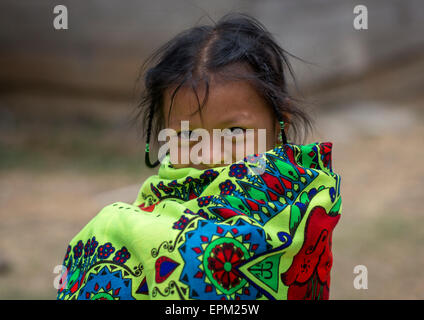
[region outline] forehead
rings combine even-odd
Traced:
[[[253,120],[257,117],[266,116],[270,114],[270,109],[265,101],[257,92],[253,85],[244,80],[237,81],[227,81],[219,83],[211,80],[207,100],[199,113],[199,106],[203,104],[206,92],[205,85],[200,85],[194,92],[193,88],[186,86],[180,88],[174,98],[173,104],[171,109],[171,98],[175,88],[170,88],[165,91],[163,111],[165,122],[165,126],[172,127],[179,127],[182,120],[189,120],[191,125],[198,127],[218,127],[225,124]]]

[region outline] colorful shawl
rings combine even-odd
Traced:
[[[253,299],[328,299],[332,261],[332,231],[339,219],[341,210],[340,177],[331,171],[331,143],[315,143],[307,145],[285,144],[257,157],[251,156],[228,166],[204,170],[190,168],[176,169],[171,166],[168,159],[161,164],[158,174],[147,179],[140,189],[137,199],[132,205],[120,202],[107,206],[78,233],[68,246],[63,264],[67,268],[61,279],[57,299],[175,299],[226,300]],[[257,167],[265,169],[258,173]]]

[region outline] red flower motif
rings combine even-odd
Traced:
[[[243,258],[243,251],[239,248],[235,247],[233,243],[223,243],[219,245],[212,249],[212,255],[208,259],[208,268],[212,271],[213,277],[224,289],[228,290],[240,284],[240,275],[235,268],[242,262]]]
[[[302,247],[298,254],[294,257],[292,265],[281,277],[284,284],[289,286],[288,295],[288,299],[308,299],[329,299],[330,273],[332,265],[332,255],[331,251],[332,239],[332,232],[341,215],[331,216],[327,214],[324,208],[320,207],[315,207],[311,212],[308,218],[305,229],[305,239]]]

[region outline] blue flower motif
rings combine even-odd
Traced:
[[[201,209],[196,213],[195,214],[200,216],[201,217],[205,219],[209,219],[209,217],[206,212],[202,209]]]
[[[91,241],[92,240],[88,239],[84,247],[84,257],[87,257],[89,254],[91,246]]]
[[[230,170],[229,175],[231,177],[235,177],[239,179],[240,179],[244,178],[247,174],[247,167],[242,163],[238,163],[240,164],[234,164],[230,166]]]
[[[209,219],[209,217],[207,213],[202,209],[198,210],[200,211],[194,212],[189,209],[185,209],[184,213],[193,215],[197,215],[205,219]]]
[[[69,258],[69,254],[71,250],[71,246],[69,245],[68,245],[66,253],[64,260],[67,260]]]
[[[184,229],[187,224],[189,220],[186,216],[182,215],[178,221],[174,223],[173,228],[173,229],[177,229],[181,230]]]
[[[107,259],[115,250],[115,249],[110,242],[108,242],[101,246],[97,249],[98,255],[100,259]]]
[[[94,236],[91,240],[90,250],[89,252],[89,256],[92,256],[94,253],[98,245],[98,242],[97,242],[95,237]]]
[[[74,258],[76,259],[80,257],[82,253],[83,247],[83,243],[80,239],[77,244],[73,249],[74,253]]]
[[[232,181],[227,179],[227,180],[219,184],[219,188],[220,188],[222,196],[223,195],[228,195],[232,193],[235,190],[236,186],[231,182]]]
[[[130,257],[131,256],[126,247],[122,247],[121,250],[117,251],[114,257],[113,261],[122,264],[124,264]]]
[[[199,207],[207,206],[211,201],[213,197],[214,196],[203,196],[205,197],[200,197],[197,199]]]
[[[210,179],[211,180],[215,179],[218,175],[218,172],[212,169],[209,169],[203,172],[200,176],[201,179],[208,180]]]
[[[157,186],[158,188],[162,190],[167,194],[168,194],[172,193],[173,189],[170,188],[164,185],[165,184],[161,181]]]
[[[177,180],[172,180],[169,184],[168,182],[168,187],[174,188],[175,187],[181,186],[181,184],[177,183]]]
[[[190,176],[186,177],[186,178],[184,182],[184,184],[190,183],[194,181],[194,179]]]

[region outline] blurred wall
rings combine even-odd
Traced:
[[[32,1],[3,0],[0,4],[0,83],[3,91],[26,89],[87,95],[97,95],[131,97],[142,60],[157,47],[177,33],[197,23],[210,23],[208,15],[215,20],[229,11],[242,11],[253,15],[263,22],[289,52],[312,63],[308,65],[295,63],[300,83],[312,86],[322,85],[334,78],[338,79],[357,75],[370,68],[399,56],[410,54],[423,46],[424,4],[422,0],[393,0],[355,1],[351,0],[247,1],[238,0],[198,1],[182,1],[166,0],[150,1],[128,0],[119,4],[111,0],[71,1],[67,0],[55,1],[36,0]],[[364,3],[368,8],[369,22],[367,31],[358,31],[353,28],[353,6]],[[58,4],[67,5],[69,30],[54,30],[53,25],[53,7]]]

